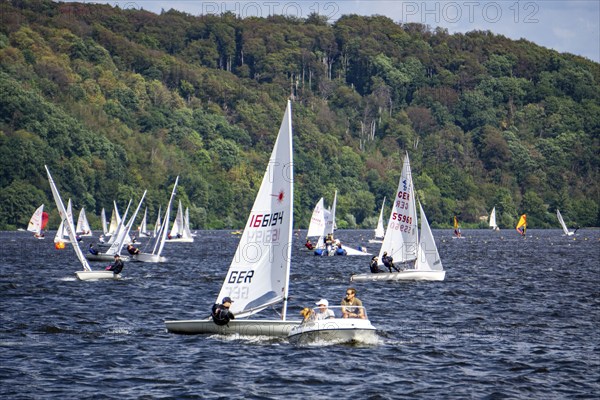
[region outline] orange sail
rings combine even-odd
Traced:
[[[526,214],[522,214],[520,218],[518,223],[516,227],[516,229],[523,237],[525,234],[527,225],[526,218]]]

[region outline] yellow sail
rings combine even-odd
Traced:
[[[516,227],[516,229],[521,235],[525,235],[527,225],[526,218],[526,214],[522,214],[520,218],[518,223]]]

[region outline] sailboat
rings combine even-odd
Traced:
[[[327,237],[333,239],[336,226],[335,220],[337,199],[337,189],[334,194],[333,202],[330,209],[325,209],[322,197],[315,207],[307,236],[320,236],[314,250],[314,255],[322,256],[345,255],[371,255],[363,248],[357,249],[341,244],[340,240],[335,240],[330,244],[326,243]]]
[[[456,216],[454,216],[453,221],[453,225],[454,229],[453,234],[453,239],[464,239],[464,237],[462,235],[461,229]]]
[[[121,220],[118,210],[117,206],[116,201],[113,201],[114,206],[110,224],[108,230],[108,232],[104,235],[107,236],[112,236],[115,232]]]
[[[180,199],[177,213],[171,230],[168,236],[167,242],[175,242],[192,243],[194,240],[189,227],[189,213],[187,213],[187,217],[184,216],[181,200]]]
[[[179,177],[177,175],[168,204],[163,223],[161,225],[160,221],[157,221],[157,226],[161,226],[157,232],[156,231],[154,245],[151,253],[147,253],[141,252],[132,256],[132,260],[142,262],[149,262],[154,263],[165,262],[168,260],[161,255],[163,249],[167,238],[167,229],[169,221],[171,205],[176,192]],[[160,210],[159,215],[160,217]]]
[[[489,227],[495,231],[499,231],[500,230],[496,222],[496,211],[494,206],[490,214],[489,221]]]
[[[557,217],[559,222],[561,226],[565,236],[570,236],[574,235],[575,232],[573,231],[569,231],[559,210],[558,208],[557,210]]]
[[[57,243],[71,243],[71,239],[67,231],[65,223],[61,220],[59,226],[55,235],[54,242]],[[69,199],[67,204],[66,213],[68,217],[72,224],[73,219],[72,216],[72,206],[71,199]],[[76,241],[78,236],[74,236]]]
[[[358,274],[351,276],[351,281],[404,280],[442,281],[446,277],[433,236],[423,209],[420,204],[421,228],[421,236],[418,238],[417,217],[415,194],[408,154],[406,154],[398,187],[390,215],[386,232],[379,255],[379,263],[383,265],[382,260],[383,254],[386,253],[393,258],[395,264],[404,263],[414,263],[413,268],[403,270],[399,272]]]
[[[84,256],[75,237],[75,228],[73,224],[72,217],[68,215],[54,181],[47,166],[45,166],[54,199],[58,209],[61,219],[61,224],[63,224],[67,232],[77,257],[83,268],[82,272],[77,270],[76,275],[78,279],[83,280],[116,279],[120,279],[120,274],[115,274],[111,271],[104,270],[100,271],[93,271]]]
[[[33,232],[35,238],[40,239],[44,239],[45,237],[42,230],[46,227],[48,220],[48,214],[43,211],[44,207],[43,204],[36,209],[31,218],[28,224],[27,231]]]
[[[76,228],[76,234],[80,235],[81,236],[92,236],[92,234],[89,223],[86,216],[85,210],[82,206],[82,208],[80,211]]]
[[[107,236],[108,232],[107,222],[105,210],[106,209],[102,208],[101,213],[101,220],[102,234],[103,236]]]
[[[376,228],[374,231],[374,239],[370,239],[368,243],[383,243],[383,239],[385,235],[385,231],[384,226],[383,219],[385,203],[385,197],[384,197],[381,208]]]
[[[161,220],[161,208],[159,205],[158,216],[157,214],[157,219],[154,226],[152,237],[157,237],[162,225]]]
[[[526,234],[527,223],[526,218],[526,214],[522,214],[520,218],[516,227],[517,233],[518,231],[520,235],[525,236]]]
[[[147,231],[147,208],[146,206],[144,213],[144,215],[140,224],[138,228],[138,233],[139,231],[138,237],[144,236],[147,237],[152,237],[152,232]]]
[[[275,336],[286,337],[294,326],[299,325],[300,321],[287,321],[287,308],[291,253],[293,218],[293,175],[291,102],[289,100],[271,156],[238,246],[217,298],[215,302],[220,303],[224,297],[230,297],[233,301],[230,310],[236,317],[226,325],[218,326],[209,318],[201,320],[169,320],[165,321],[168,332],[189,334],[210,333]],[[282,302],[281,319],[245,319]]]

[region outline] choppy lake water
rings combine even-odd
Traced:
[[[450,230],[433,230],[447,275],[445,282],[374,282],[354,284],[380,336],[378,345],[327,345],[296,347],[282,339],[168,334],[164,328],[164,319],[205,318],[219,291],[239,239],[228,231],[199,231],[194,244],[167,244],[165,254],[171,261],[165,264],[126,263],[122,281],[79,282],[73,273],[80,268],[72,249],[54,250],[51,236],[40,242],[24,232],[0,232],[0,397],[5,399],[74,398],[253,398],[257,399],[368,398],[374,399],[419,398],[533,399],[597,398],[600,391],[600,339],[598,326],[600,311],[600,230],[580,230],[576,237],[563,237],[560,230],[528,230],[525,240],[513,231],[464,230],[465,240],[452,240]],[[292,262],[288,318],[296,319],[301,308],[323,297],[337,304],[342,298],[352,272],[367,272],[370,257],[315,257],[301,250],[305,231],[297,233]],[[345,244],[364,244],[376,254],[379,245],[368,245],[372,231],[338,231],[337,235]],[[94,263],[94,270],[106,265]]]

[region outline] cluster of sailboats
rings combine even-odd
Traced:
[[[347,315],[343,306],[332,306],[331,318],[324,320],[308,320],[288,319],[288,306],[294,202],[292,131],[292,108],[289,100],[268,165],[237,248],[214,304],[227,298],[232,299],[230,311],[236,316],[225,325],[218,325],[209,317],[202,319],[171,319],[164,321],[168,332],[187,334],[229,334],[286,337],[295,344],[322,340],[337,342],[359,341],[364,342],[377,342],[377,330],[366,316],[366,309],[362,307],[361,318],[342,318]],[[408,154],[406,154],[399,182],[392,205],[386,229],[384,229],[384,198],[375,234],[376,240],[382,241],[377,262],[382,266],[384,255],[392,257],[395,265],[402,265],[398,272],[355,274],[349,278],[353,282],[421,280],[430,281],[443,281],[446,274],[422,204],[417,201]],[[162,251],[166,242],[193,242],[193,237],[189,228],[189,212],[182,212],[181,201],[171,232],[167,233],[171,208],[178,182],[178,176],[174,184],[164,216],[161,221],[160,212],[152,234],[146,230],[146,210],[140,228],[140,236],[155,237],[155,241],[149,252],[132,255],[131,260],[147,262],[163,262]],[[117,279],[116,275],[109,271],[93,271],[88,262],[92,255],[84,256],[78,244],[70,207],[65,207],[49,169],[45,167],[63,228],[83,268],[77,275],[79,279]],[[104,231],[105,236],[110,237],[106,250],[98,254],[109,256],[120,253],[122,247],[128,240],[131,228],[144,200],[145,191],[131,217],[127,220],[131,200],[121,219],[115,206],[110,227]],[[317,237],[318,249],[324,249],[326,236],[334,232],[337,191],[331,208],[326,209],[322,197],[314,209],[308,235]],[[31,225],[39,226],[38,221],[47,221],[42,205],[35,213]],[[265,317],[263,311],[281,305],[277,318]],[[490,216],[490,228],[497,229],[494,208]],[[369,253],[354,249],[357,255],[364,255]],[[81,224],[82,232],[89,229],[89,225]],[[103,227],[107,226],[105,216],[102,212]],[[85,219],[83,208],[79,219]],[[316,307],[312,312],[321,312]]]

